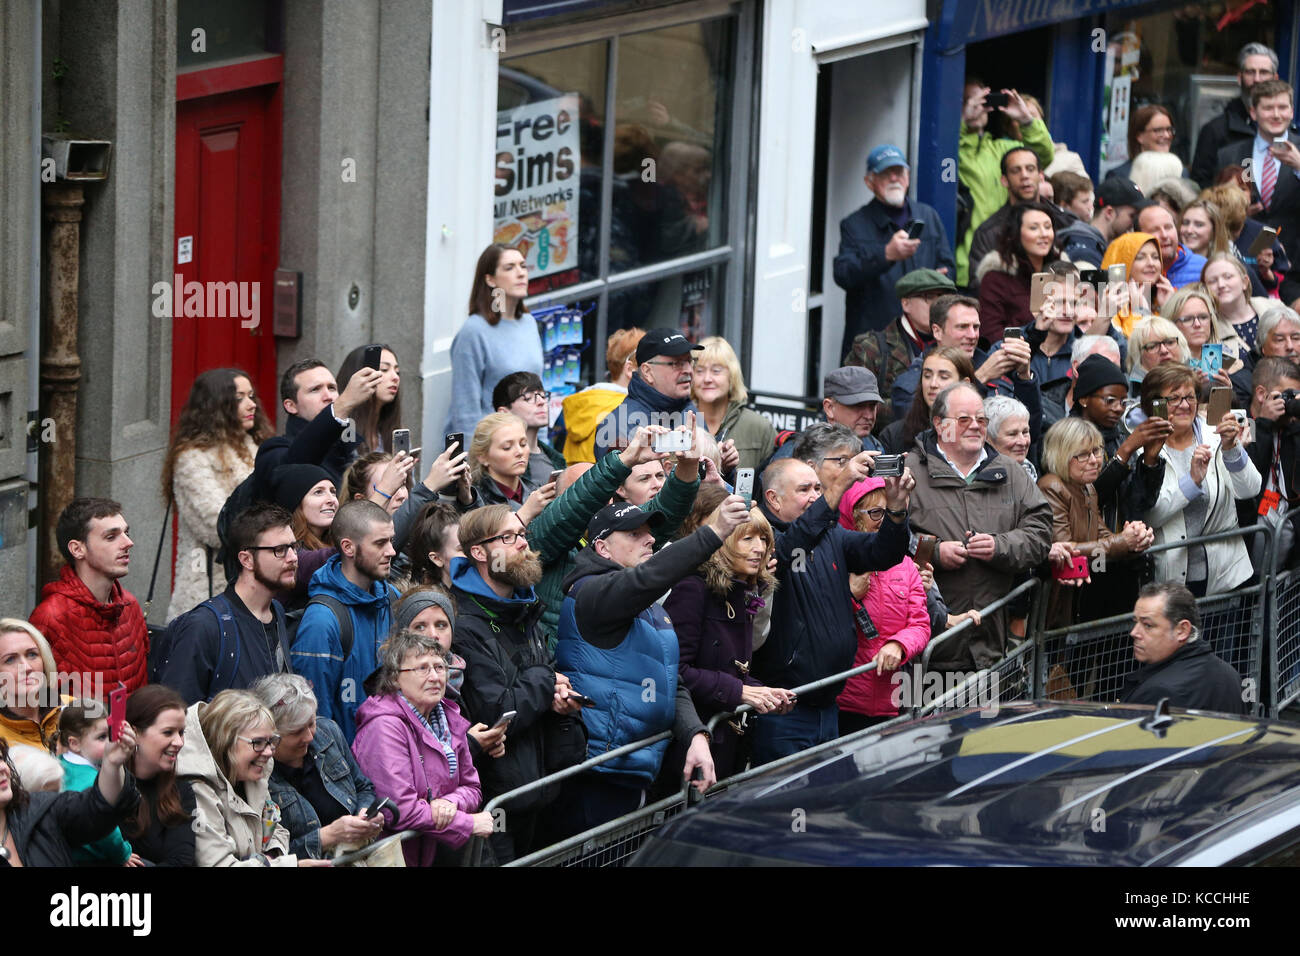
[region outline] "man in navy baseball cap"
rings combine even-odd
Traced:
[[[905,153],[899,147],[888,143],[875,146],[867,156],[865,182],[875,198],[840,222],[841,242],[832,270],[836,284],[845,290],[845,323],[840,355],[848,356],[856,336],[864,332],[885,329],[901,312],[901,305],[894,291],[895,284],[906,274],[917,269],[931,269],[950,277],[955,274],[955,258],[939,216],[931,206],[909,199],[910,169]]]

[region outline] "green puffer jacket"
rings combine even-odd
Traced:
[[[554,654],[560,611],[564,598],[562,582],[575,566],[578,546],[593,515],[610,502],[616,490],[631,473],[617,452],[610,452],[549,505],[528,526],[528,540],[531,547],[540,553],[544,571],[536,592],[545,607],[537,628]],[[660,492],[643,507],[647,512],[663,512],[665,520],[656,531],[656,549],[670,539],[690,512],[699,486],[698,477],[690,483],[680,481],[674,473],[665,483]]]
[[[739,457],[738,467],[759,468],[771,455],[775,448],[776,431],[772,423],[760,413],[746,407],[743,402],[731,402],[715,436],[719,444],[729,439],[734,441]]]

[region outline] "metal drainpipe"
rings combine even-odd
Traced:
[[[29,335],[26,357],[29,409],[39,436],[41,309],[41,207],[33,201],[30,228],[32,257],[30,279],[31,298],[28,323]],[[35,52],[32,63],[32,85],[30,125],[33,166],[31,185],[34,195],[40,195],[41,146],[42,140],[42,0],[31,0],[32,16],[32,48]],[[34,607],[38,597],[38,535],[29,534],[27,541],[27,608]],[[28,510],[39,518],[39,497],[37,492],[39,476],[39,453],[29,441],[26,468],[26,476],[30,486],[28,497]]]

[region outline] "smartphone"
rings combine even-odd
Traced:
[[[915,240],[920,238],[924,231],[924,222],[919,220],[912,220],[907,227],[907,238],[910,240]]]
[[[1223,368],[1223,343],[1206,343],[1201,349],[1200,366],[1208,375],[1212,376]]]
[[[932,561],[933,553],[938,543],[937,535],[922,534],[918,536],[916,549],[913,559],[918,569]]]
[[[1276,153],[1284,149],[1289,142],[1288,134],[1284,133],[1273,139],[1269,146],[1270,150]]]
[[[596,701],[590,697],[571,691],[566,700],[577,702],[580,706],[589,707],[596,706]]]
[[[457,445],[457,454],[466,451],[464,433],[448,433],[445,437],[445,449],[450,448],[453,444]]]
[[[1166,399],[1160,398],[1152,399],[1152,417],[1168,420],[1168,403]]]
[[[109,692],[109,712],[107,720],[109,736],[109,740],[113,742],[118,740],[121,727],[125,720],[125,711],[128,692],[125,683],[119,681],[118,686]]]
[[[1107,283],[1122,283],[1126,281],[1127,277],[1127,266],[1123,263],[1117,263],[1108,267],[1106,271]]]
[[[1064,568],[1053,567],[1053,577],[1057,580],[1072,580],[1085,579],[1089,577],[1089,564],[1087,555],[1073,556],[1069,565]]]
[[[503,713],[496,723],[495,722],[491,729],[496,729],[502,727],[508,727],[517,714],[516,710],[511,710]]]
[[[653,450],[658,453],[677,453],[689,450],[692,443],[692,438],[686,431],[674,430],[666,433],[656,434],[653,439]]]
[[[1216,426],[1232,409],[1232,388],[1219,386],[1211,389],[1208,406],[1207,417],[1207,424],[1211,427]]]
[[[1010,327],[1005,329],[1003,335],[1004,339],[1010,339],[1023,340],[1024,336],[1023,329],[1016,327]]]
[[[735,493],[743,498],[747,507],[752,504],[752,500],[754,476],[754,468],[738,468],[736,476]]]
[[[875,478],[901,477],[903,473],[904,455],[886,455],[882,454],[875,457],[870,474]]]
[[[1277,240],[1278,234],[1278,230],[1270,226],[1264,226],[1261,230],[1259,234],[1251,244],[1247,252],[1248,256],[1252,258],[1257,258],[1263,251],[1271,249]]]
[[[985,106],[990,109],[1001,107],[1006,107],[1010,101],[1009,94],[1001,92],[990,92],[985,99]]]
[[[391,446],[391,452],[395,456],[400,452],[406,452],[409,454],[411,450],[411,438],[409,429],[394,429],[392,433]]]
[[[369,345],[365,348],[363,360],[363,365],[375,370],[379,370],[381,366],[383,346],[379,345]]]
[[[557,482],[560,477],[563,473],[565,469],[556,469],[551,471],[547,479],[546,484]]]
[[[1030,312],[1036,315],[1040,314],[1043,310],[1046,294],[1046,285],[1053,277],[1053,273],[1034,273],[1031,277],[1030,302]]]

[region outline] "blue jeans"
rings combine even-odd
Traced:
[[[833,703],[818,707],[799,702],[790,713],[783,715],[767,714],[757,720],[752,731],[752,745],[751,764],[757,766],[787,756],[821,743],[836,739],[839,735],[837,705]]]

